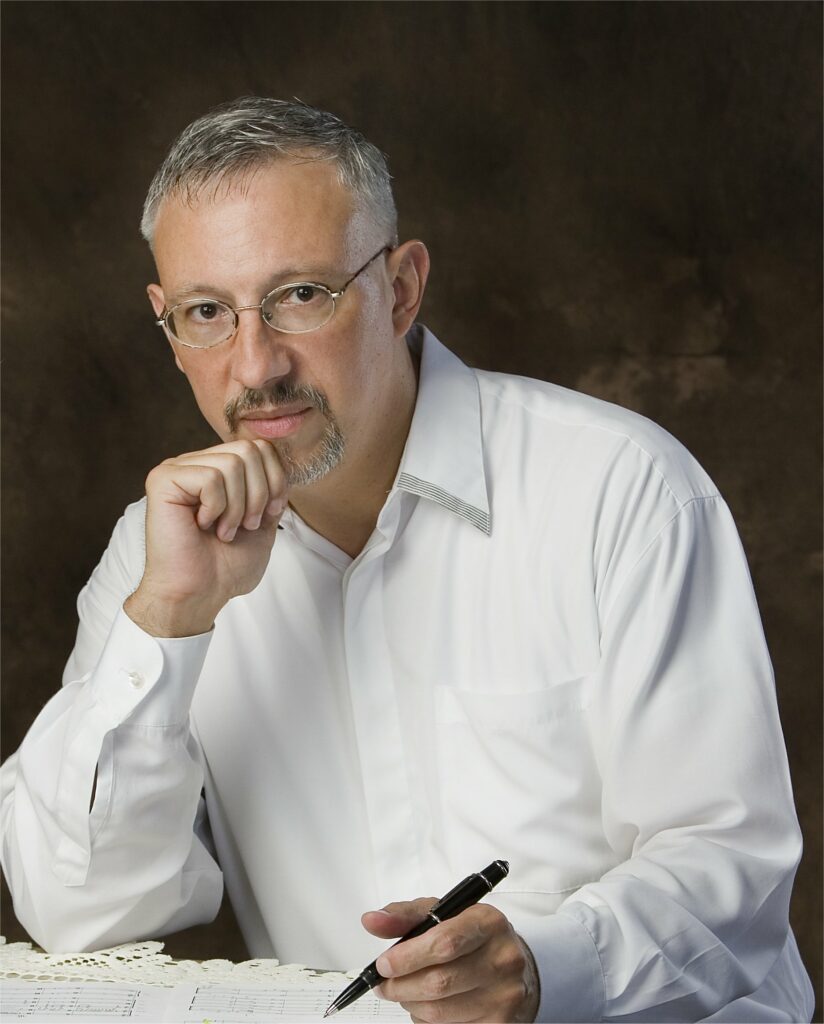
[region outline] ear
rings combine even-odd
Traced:
[[[148,297],[154,311],[156,318],[160,318],[166,308],[165,301],[165,297],[162,288],[156,284],[148,284],[147,289]],[[167,339],[173,351],[176,365],[181,372],[185,372],[175,349],[167,334]]]
[[[428,250],[422,241],[412,240],[402,244],[391,253],[387,263],[391,278],[394,295],[392,314],[395,338],[403,338],[412,326],[422,301],[430,266]]]

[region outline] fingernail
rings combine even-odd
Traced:
[[[376,967],[379,974],[385,978],[388,978],[392,976],[392,971],[391,964],[385,956],[380,956],[376,962]]]
[[[261,523],[262,515],[258,515],[251,518],[246,526],[246,530],[252,531],[257,530]]]
[[[224,542],[232,542],[236,534],[236,527],[233,527],[224,534]]]
[[[266,511],[269,516],[273,516],[281,514],[285,508],[287,503],[284,499],[272,499],[268,505]]]

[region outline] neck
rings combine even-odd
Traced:
[[[417,363],[404,345],[405,358],[396,382],[384,406],[387,414],[377,417],[370,425],[367,442],[351,451],[348,445],[342,464],[319,481],[306,487],[294,488],[290,494],[290,503],[307,525],[353,558],[362,551],[375,527],[378,517],[396,477],[414,412],[417,390]]]

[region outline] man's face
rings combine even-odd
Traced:
[[[381,255],[346,289],[330,322],[312,333],[293,335],[275,331],[264,323],[258,310],[241,310],[235,337],[210,349],[194,349],[172,342],[178,367],[187,375],[203,416],[223,440],[265,437],[273,441],[294,484],[311,483],[341,460],[343,450],[367,450],[389,409],[382,409],[397,362],[392,286]],[[208,189],[192,204],[169,198],[161,206],[156,225],[155,256],[161,284],[149,286],[149,296],[158,315],[178,302],[195,297],[219,299],[234,307],[253,305],[279,285],[301,281],[319,282],[336,292],[388,239],[348,190],[340,185],[332,163],[280,160],[218,190],[214,197]]]

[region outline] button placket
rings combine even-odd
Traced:
[[[386,639],[383,612],[383,584],[384,554],[391,544],[398,521],[398,506],[384,510],[379,526],[384,537],[354,562],[344,576],[343,584],[345,652],[355,730],[363,776],[364,793],[370,827],[379,897],[387,901],[421,893],[423,880],[412,809],[413,805],[391,660]]]

